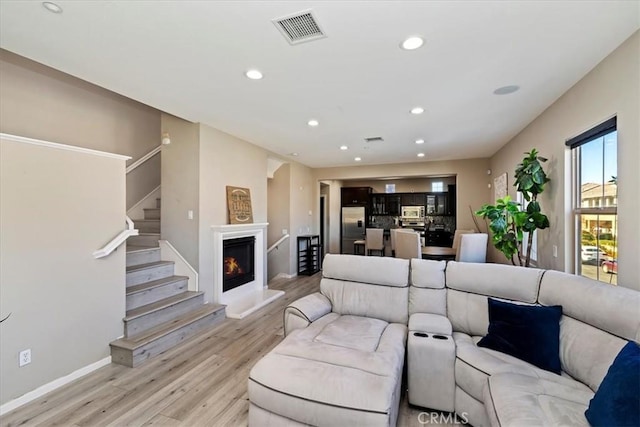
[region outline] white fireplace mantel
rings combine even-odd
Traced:
[[[227,317],[241,319],[263,306],[284,295],[283,291],[268,290],[267,285],[267,267],[266,234],[268,223],[247,224],[215,225],[211,227],[213,232],[214,301],[214,302],[226,305],[226,311]],[[254,256],[255,262],[255,280],[236,288],[223,292],[224,267],[223,256],[223,240],[255,236]]]

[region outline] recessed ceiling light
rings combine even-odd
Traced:
[[[418,152],[417,157],[423,157],[426,155],[423,153],[419,153]]]
[[[410,110],[411,114],[418,115],[423,113],[424,112],[424,108],[417,106],[419,107],[415,107]]]
[[[293,152],[288,154],[291,156],[296,157],[298,156],[298,153],[297,152]]]
[[[406,39],[401,43],[401,47],[406,50],[413,50],[417,49],[423,45],[424,41],[421,37],[417,36],[411,36]]]
[[[60,6],[55,3],[47,1],[43,2],[42,3],[43,7],[45,7],[50,12],[58,14],[63,12],[63,10]]]
[[[501,87],[495,90],[494,91],[493,93],[497,95],[505,95],[513,93],[519,90],[520,87],[516,85],[509,85],[507,86]]]
[[[362,160],[360,157],[356,157],[353,159],[357,162],[358,162]]]
[[[315,127],[319,125],[319,124],[318,120],[314,119],[310,119],[308,122],[308,125],[312,127]]]
[[[348,150],[348,146],[344,145],[343,144],[340,148],[340,150]]]
[[[253,69],[251,69],[245,72],[246,77],[253,80],[258,80],[263,78],[263,74],[259,70]]]
[[[425,142],[424,139],[416,139],[415,142],[417,144],[423,144]]]

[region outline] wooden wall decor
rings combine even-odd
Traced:
[[[235,187],[231,186],[226,186],[227,202],[229,217],[229,224],[248,224],[253,223],[251,200],[250,191],[248,188]]]

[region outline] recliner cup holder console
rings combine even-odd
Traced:
[[[431,335],[432,338],[440,340],[446,340],[450,339],[446,336],[438,334],[434,334],[436,335]],[[426,333],[420,332],[414,332],[413,335],[417,337],[426,338],[430,336]]]

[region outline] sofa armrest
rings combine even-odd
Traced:
[[[284,313],[284,330],[285,336],[292,332],[293,330],[305,328],[311,323],[332,311],[332,305],[328,298],[318,292],[306,296],[295,301],[286,307]]]
[[[433,334],[452,335],[452,327],[451,323],[447,317],[441,315],[425,313],[415,313],[409,317],[409,331],[415,331],[428,332]]]

